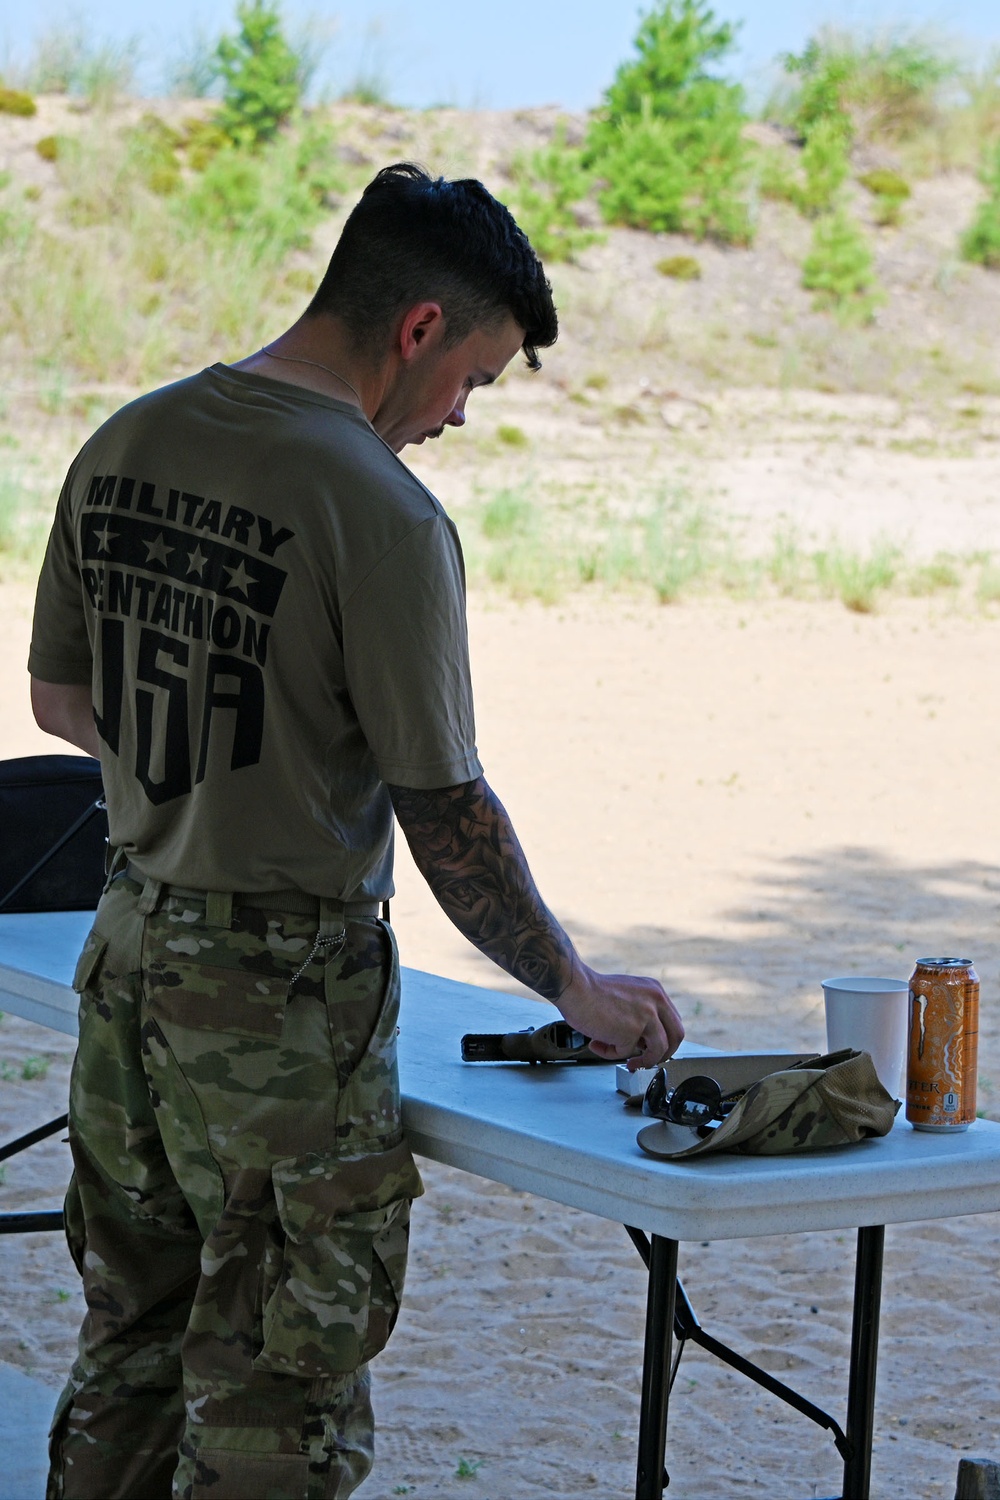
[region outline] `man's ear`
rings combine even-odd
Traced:
[[[440,304],[432,301],[417,303],[405,313],[399,326],[398,339],[398,351],[404,361],[409,361],[429,346],[437,342],[443,332],[444,316]]]

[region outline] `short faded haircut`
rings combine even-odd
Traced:
[[[540,260],[510,212],[476,179],[434,179],[421,167],[411,163],[397,163],[378,172],[349,216],[322,281],[307,311],[307,316],[332,315],[343,321],[359,349],[375,355],[387,346],[396,320],[409,307],[428,300],[440,303],[445,319],[446,343],[459,343],[476,328],[497,326],[508,314],[524,332],[522,346],[529,368],[539,369],[538,349],[553,345],[559,332],[552,292]]]

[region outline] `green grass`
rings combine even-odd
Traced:
[[[976,597],[980,606],[985,608],[993,605],[1000,604],[1000,564],[990,561],[981,569],[977,583],[976,592]]]
[[[308,121],[260,151],[221,150],[194,172],[164,123],[149,115],[132,130],[110,130],[96,123],[60,141],[55,159],[56,191],[46,212],[6,198],[0,206],[0,328],[24,348],[29,362],[104,381],[122,380],[145,386],[205,358],[231,359],[247,353],[281,317],[298,314],[307,298],[299,284],[312,232],[328,213],[327,197],[344,184],[327,126]]]
[[[902,548],[883,538],[866,549],[851,548],[834,539],[821,547],[805,545],[793,530],[779,527],[766,551],[744,549],[705,506],[680,489],[645,495],[627,511],[599,496],[570,494],[543,504],[526,485],[477,496],[459,515],[471,586],[492,588],[512,598],[553,604],[584,591],[649,598],[668,606],[696,597],[769,598],[836,601],[860,616],[878,612],[894,598],[937,598],[985,611],[1000,603],[1000,560],[984,552],[966,558],[943,552],[928,560],[909,560]]]
[[[906,576],[906,588],[916,596],[926,596],[940,592],[955,591],[961,589],[966,573],[966,566],[958,559],[946,554],[940,554],[928,562],[918,565]]]
[[[475,1478],[482,1467],[484,1461],[480,1459],[468,1459],[462,1456],[458,1462],[455,1472],[455,1477],[462,1479],[468,1479]]]
[[[0,555],[12,552],[18,541],[21,500],[20,489],[9,480],[0,480]]]
[[[837,547],[814,554],[816,580],[821,591],[827,598],[839,598],[848,610],[861,614],[875,613],[879,599],[895,582],[899,572],[898,551],[882,543],[866,556]]]
[[[37,497],[20,482],[11,476],[0,473],[0,578],[24,570],[35,572],[40,564],[49,527],[50,516]]]
[[[44,1080],[48,1075],[51,1060],[33,1055],[26,1058],[19,1068],[8,1060],[0,1060],[0,1081],[11,1082],[19,1079],[25,1081]]]
[[[481,525],[484,536],[493,542],[508,543],[519,537],[528,535],[532,528],[532,510],[530,502],[523,490],[503,489],[488,501],[482,513]]]
[[[100,109],[106,109],[133,90],[137,65],[142,49],[138,38],[134,36],[121,40],[94,37],[81,11],[73,19],[49,24],[37,33],[30,59],[25,70],[25,82],[34,92],[67,94],[80,98]]]
[[[526,449],[530,441],[523,429],[518,426],[510,424],[500,424],[497,429],[496,434],[498,441],[508,447]]]

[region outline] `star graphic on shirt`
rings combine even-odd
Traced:
[[[242,559],[235,567],[227,569],[227,578],[224,586],[229,591],[241,593],[245,599],[249,600],[249,586],[254,580],[248,575]]]
[[[97,545],[97,556],[109,556],[112,549],[111,545],[121,533],[111,530],[112,524],[109,520],[104,520],[93,527],[93,535]]]
[[[209,558],[198,544],[193,551],[188,554],[188,563],[187,576],[195,578],[199,581],[204,581],[204,571],[209,562]]]
[[[146,563],[151,566],[156,564],[166,572],[168,565],[168,556],[169,548],[166,537],[162,533],[158,533],[154,539],[144,543],[146,551]]]

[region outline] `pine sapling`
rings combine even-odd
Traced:
[[[840,206],[817,221],[810,251],[803,265],[802,285],[814,293],[814,304],[817,308],[833,311],[841,322],[868,323],[885,296],[877,289],[873,253],[861,228],[844,206]]]
[[[1000,143],[996,144],[981,176],[987,190],[987,197],[980,205],[974,218],[961,240],[961,253],[966,260],[980,264],[992,270],[1000,270]]]

